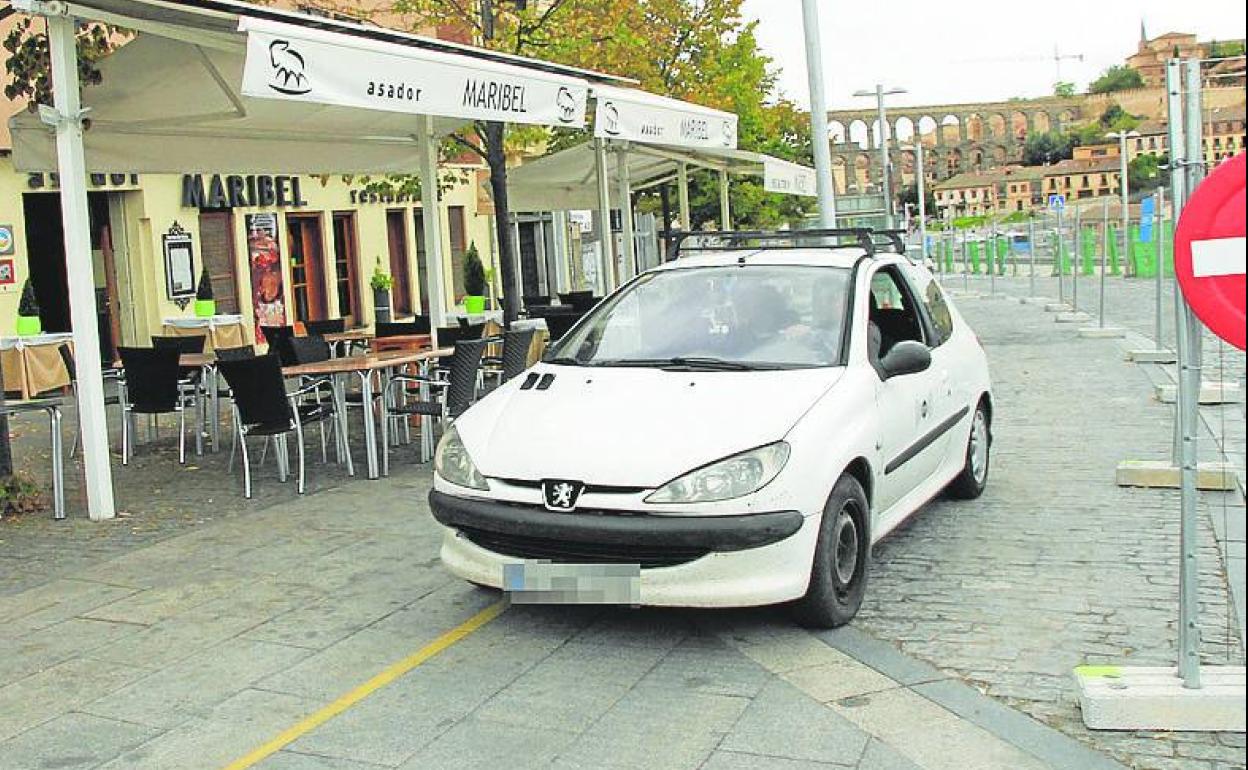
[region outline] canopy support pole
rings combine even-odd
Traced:
[[[430,319],[436,345],[436,329],[445,326],[445,301],[440,211],[438,199],[437,161],[438,138],[433,131],[431,118],[427,115],[417,115],[417,120],[423,225],[427,266],[427,291],[429,299]]]
[[[678,193],[679,221],[682,230],[687,231],[691,230],[691,215],[689,197],[689,190],[688,167],[686,163],[680,163],[678,166]]]
[[[719,170],[719,177],[720,230],[732,230],[731,214],[729,198],[729,178],[727,170]]]
[[[635,249],[631,181],[628,164],[628,145],[621,143],[617,151],[617,172],[619,179],[619,192],[622,229],[622,253],[624,265],[622,279],[627,280],[635,276],[637,271]]]
[[[50,13],[47,17],[52,80],[54,84],[55,126],[68,289],[74,341],[84,465],[84,480],[87,494],[89,515],[92,520],[113,519],[115,510],[109,451],[91,250],[85,160],[74,18]]]
[[[607,169],[607,157],[605,139],[595,138],[594,142],[598,214],[600,225],[600,247],[604,287],[607,293],[613,292],[617,285],[615,270],[616,263],[612,241],[610,207],[609,181]]]

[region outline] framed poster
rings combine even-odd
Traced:
[[[275,213],[247,214],[244,219],[247,235],[248,253],[255,320],[256,342],[264,342],[262,326],[282,326],[286,324],[283,272],[278,235],[278,219]]]
[[[6,259],[0,259],[0,286],[13,286],[16,282],[16,273],[14,260],[10,258]]]
[[[15,253],[15,248],[13,226],[10,224],[0,224],[0,255],[11,255]]]
[[[191,235],[185,231],[175,222],[167,233],[162,236],[162,240],[166,270],[167,294],[170,299],[175,300],[195,295],[196,284],[193,260],[193,241]]]

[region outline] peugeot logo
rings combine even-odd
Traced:
[[[606,133],[613,136],[618,135],[620,131],[618,108],[611,102],[606,102],[603,106],[602,112],[603,116],[603,128]]]
[[[577,108],[577,99],[566,86],[561,86],[558,91],[556,98],[556,105],[558,113],[558,119],[564,123],[571,123],[575,121]]]
[[[278,92],[289,95],[300,95],[308,93],[312,89],[305,72],[305,61],[303,56],[291,47],[288,40],[275,40],[269,45],[270,62],[273,70],[269,87]]]
[[[544,502],[547,509],[557,511],[574,511],[585,486],[583,482],[551,479],[542,481]]]

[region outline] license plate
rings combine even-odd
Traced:
[[[503,584],[513,603],[525,604],[640,604],[640,564],[574,564],[554,563],[542,560],[530,560],[504,565]]]

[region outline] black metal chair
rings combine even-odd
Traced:
[[[323,336],[327,334],[333,334],[345,332],[345,319],[329,319],[327,320],[309,320],[303,322],[306,333],[310,336]]]
[[[587,290],[562,293],[558,295],[562,304],[571,307],[578,313],[582,314],[587,312],[595,306],[599,299],[594,295],[593,291]]]
[[[476,400],[479,369],[488,340],[469,340],[457,342],[446,367],[447,377],[443,379],[399,373],[391,376],[385,384],[381,403],[381,422],[383,454],[382,473],[388,476],[389,460],[389,433],[391,420],[414,416],[421,417],[421,436],[422,462],[427,462],[433,451],[431,417],[443,422],[457,418]],[[412,398],[401,400],[392,397],[397,387]]]
[[[562,313],[546,316],[544,320],[546,323],[551,343],[552,343],[563,337],[583,316],[575,313]]]
[[[215,353],[218,361],[233,361],[251,358],[256,356],[255,346],[249,345],[242,346],[216,349]]]
[[[205,388],[203,368],[196,366],[180,366],[180,387],[194,398],[196,422],[196,453],[202,453],[203,432],[206,413],[202,397],[210,395]],[[159,349],[176,349],[180,355],[198,355],[204,352],[207,341],[207,335],[174,335],[170,336],[152,335],[152,347]],[[217,393],[218,397],[225,394]]]
[[[343,439],[332,400],[323,403],[303,401],[301,397],[319,385],[313,384],[290,393],[286,392],[281,360],[275,355],[269,354],[244,359],[219,362],[219,366],[231,390],[234,404],[234,419],[243,462],[245,498],[251,498],[251,476],[246,437],[256,435],[273,438],[276,444],[279,479],[284,483],[289,473],[287,435],[294,431],[296,438],[298,463],[297,490],[300,495],[305,491],[305,455],[303,443],[303,425],[334,420],[333,427],[341,449]],[[346,453],[348,473],[354,475],[350,455]]]
[[[502,352],[500,356],[487,356],[482,359],[485,373],[497,377],[497,386],[505,383],[525,370],[528,366],[528,356],[536,330],[531,328],[507,330],[502,337]]]
[[[411,322],[377,322],[375,327],[376,337],[380,338],[396,336],[428,334],[432,331],[430,316],[416,315]]]
[[[81,405],[78,399],[78,392],[75,360],[68,344],[62,344],[57,350],[67,370],[70,383],[71,392],[75,405],[75,430],[69,456],[74,457],[80,440],[81,426]],[[118,386],[117,392],[112,396],[105,394],[104,401],[105,406],[117,405],[121,403],[120,389],[122,381],[121,370],[111,367],[105,367],[102,374],[106,385],[110,381]]]
[[[261,326],[260,330],[262,335],[269,347],[269,351],[277,354],[283,365],[293,365],[295,361],[289,342],[295,335],[293,326]]]
[[[194,400],[194,395],[181,386],[179,358],[181,354],[176,347],[156,348],[119,347],[118,351],[123,364],[124,384],[122,391],[122,453],[123,465],[127,465],[131,452],[132,418],[134,414],[158,415],[163,414],[177,414],[179,419],[179,431],[178,446],[180,463],[185,463],[185,409]]]

